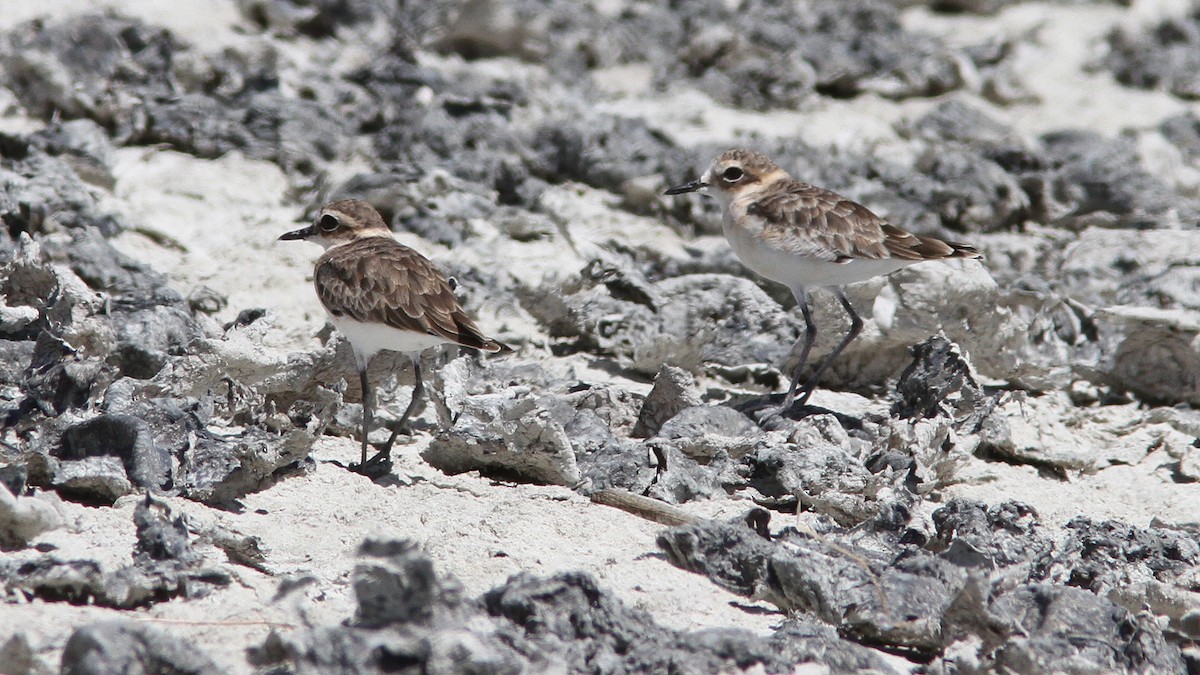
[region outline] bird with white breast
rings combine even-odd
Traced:
[[[801,352],[781,409],[787,411],[796,402],[804,405],[835,358],[860,334],[863,324],[840,286],[886,275],[913,264],[934,260],[983,258],[972,246],[916,235],[887,222],[862,205],[829,190],[795,179],[763,154],[736,148],[718,156],[701,178],[665,191],[668,196],[703,190],[716,198],[723,207],[723,232],[735,254],[751,271],[790,288],[805,321],[805,333],[796,343]],[[830,286],[851,320],[850,331],[802,384],[800,378],[817,334],[808,299],[808,288]]]
[[[376,208],[360,200],[342,200],[323,205],[311,226],[283,234],[279,240],[303,240],[318,243],[326,249],[316,262],[313,281],[319,299],[335,329],[349,341],[355,356],[362,392],[361,462],[350,469],[367,474],[379,473],[390,467],[390,451],[399,432],[416,410],[424,391],[419,359],[420,352],[438,345],[450,343],[487,352],[509,351],[508,347],[485,335],[461,307],[445,274],[426,257],[397,241]],[[400,421],[391,427],[391,436],[375,456],[368,460],[368,436],[372,423],[374,401],[367,375],[370,358],[383,349],[409,354],[416,377],[411,399]]]

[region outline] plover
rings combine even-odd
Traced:
[[[370,204],[357,200],[340,200],[322,206],[313,225],[281,235],[280,240],[308,240],[322,245],[327,250],[316,262],[313,282],[319,299],[336,330],[349,340],[354,354],[362,390],[361,464],[350,467],[363,473],[372,472],[387,464],[394,440],[419,403],[424,391],[418,355],[424,350],[441,344],[452,343],[488,352],[509,351],[508,347],[484,334],[461,307],[445,274],[426,257],[396,241],[380,214]],[[392,427],[390,438],[374,457],[368,460],[368,434],[371,427],[374,403],[367,376],[370,359],[382,349],[408,353],[413,365],[415,380],[411,400],[401,420]]]
[[[666,190],[668,196],[703,190],[715,196],[723,207],[723,232],[738,258],[755,273],[790,288],[805,320],[805,332],[795,345],[802,347],[782,409],[789,409],[801,391],[799,402],[803,406],[832,362],[860,332],[863,323],[839,286],[888,274],[918,262],[954,258],[981,259],[981,255],[971,246],[913,234],[882,219],[862,205],[828,190],[794,179],[765,155],[738,148],[719,155],[700,179]],[[850,331],[815,369],[802,386],[799,380],[817,333],[808,301],[808,288],[830,285],[851,320]]]

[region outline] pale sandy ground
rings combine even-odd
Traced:
[[[440,569],[455,575],[473,596],[524,570],[544,576],[561,570],[587,570],[628,604],[650,611],[659,623],[683,629],[736,625],[766,634],[782,617],[767,606],[748,603],[664,562],[653,543],[659,526],[592,503],[564,488],[498,484],[473,474],[448,477],[430,468],[416,454],[429,438],[421,436],[397,461],[395,483],[380,486],[328,462],[355,460],[358,446],[349,439],[325,438],[314,448],[317,470],[247,497],[241,513],[220,512],[182,499],[172,502],[198,524],[218,522],[262,539],[272,576],[235,566],[236,584],[201,600],[168,602],[134,613],[56,604],[0,605],[0,642],[16,631],[24,632],[51,665],[75,626],[104,617],[133,616],[194,640],[231,672],[245,671],[244,647],[260,642],[269,629],[341,622],[353,612],[349,583],[357,543],[372,532],[422,541]],[[246,307],[270,307],[268,342],[292,349],[308,349],[324,320],[308,281],[318,248],[277,243],[274,237],[293,226],[302,209],[284,199],[285,180],[275,166],[231,156],[210,162],[155,149],[120,150],[115,191],[99,196],[138,227],[176,239],[185,250],[161,246],[141,232],[125,233],[115,245],[169,274],[183,294],[205,284],[229,296],[230,306],[218,319],[227,320]],[[906,20],[952,40],[1035,31],[1040,39],[1023,54],[1028,80],[1045,103],[1002,109],[977,101],[995,116],[1032,135],[1064,126],[1087,126],[1109,135],[1127,127],[1149,129],[1184,105],[1166,96],[1118,89],[1103,73],[1080,78],[1077,64],[1092,57],[1089,45],[1117,21],[1117,8],[1026,5],[991,18],[936,17],[915,9]],[[1169,523],[1196,522],[1200,509],[1197,489],[1162,480],[1159,456],[1060,482],[1040,477],[1034,469],[978,462],[968,470],[977,481],[948,489],[942,497],[964,496],[991,502],[1017,498],[1034,506],[1049,524],[1060,524],[1079,514],[1148,526],[1155,517]],[[678,92],[652,99],[633,89],[619,106],[622,114],[643,114],[682,141],[734,140],[752,132],[794,133],[803,121],[806,139],[816,146],[897,145],[890,123],[925,110],[930,102],[898,104],[875,98],[823,103],[821,110],[757,115],[721,108],[695,93]],[[230,0],[154,1],[4,0],[0,30],[38,15],[64,16],[97,5],[111,6],[178,31],[182,38],[214,48],[244,38],[233,31],[239,20]],[[118,564],[127,561],[133,541],[132,498],[108,510],[62,504],[70,526],[43,536],[67,558],[78,555]],[[733,517],[751,504],[725,501],[684,505],[685,510],[702,516]],[[310,575],[316,582],[282,600],[274,599],[280,577]],[[1152,18],[1183,3],[1137,3],[1139,14]],[[0,121],[1,129],[35,129],[36,123],[10,114]],[[208,547],[210,563],[222,564],[223,555]],[[562,250],[563,267],[572,267],[573,253]],[[451,254],[421,246],[433,258]],[[611,376],[589,369],[595,381]]]

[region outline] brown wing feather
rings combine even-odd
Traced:
[[[803,249],[810,255],[818,248],[830,260],[841,261],[853,258],[872,259],[895,258],[914,261],[956,257],[980,257],[974,248],[964,244],[948,243],[934,238],[915,235],[884,220],[865,207],[834,192],[798,181],[790,181],[778,191],[758,198],[747,209],[747,213],[765,219],[763,238],[785,249]],[[805,244],[796,244],[797,235],[806,240]]]
[[[506,349],[504,345],[485,336],[459,304],[444,274],[431,262],[418,253],[388,237],[367,237],[329,250],[318,260],[314,276],[314,282],[319,299],[333,316],[347,316],[359,321],[382,323],[395,328],[439,336],[462,345],[486,351]]]
[[[799,248],[787,244],[798,235],[812,244],[811,248],[820,249],[828,255],[821,256],[833,260],[850,257],[876,259],[889,257],[883,227],[886,223],[866,208],[833,192],[798,181],[790,181],[785,188],[771,194],[761,196],[747,209],[748,213],[763,218],[765,222],[763,238],[783,248]]]

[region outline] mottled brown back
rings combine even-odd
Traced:
[[[771,192],[759,195],[747,209],[747,214],[761,218],[766,222],[762,238],[786,250],[789,239],[798,233],[835,253],[835,259],[840,261],[855,258],[876,259],[893,258],[917,261],[950,258],[980,258],[978,252],[971,246],[912,234],[883,220],[865,207],[834,192],[792,179],[773,186]]]
[[[395,328],[439,336],[461,345],[489,352],[508,350],[505,345],[485,336],[459,304],[445,275],[430,261],[415,251],[397,242],[389,236],[363,238],[329,249],[317,262],[314,281],[319,299],[328,311],[336,317],[345,316],[359,321],[381,323]]]

